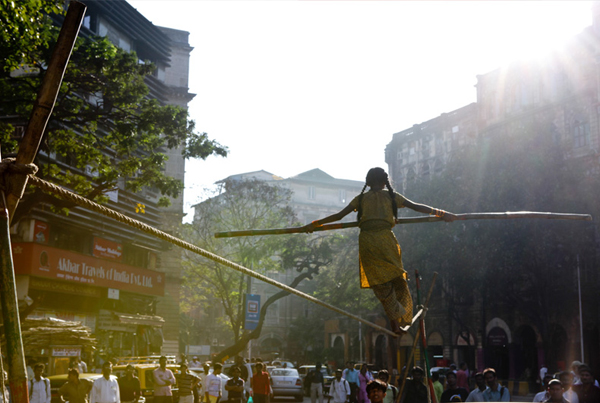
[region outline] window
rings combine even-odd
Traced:
[[[315,198],[315,188],[313,186],[309,186],[308,191],[308,199],[314,200]]]
[[[573,144],[574,148],[578,148],[586,146],[589,144],[589,133],[590,131],[588,122],[575,121],[573,127]]]

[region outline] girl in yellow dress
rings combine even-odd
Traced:
[[[454,221],[456,216],[449,212],[433,208],[423,204],[414,203],[393,190],[386,172],[381,168],[372,168],[367,174],[366,183],[361,193],[351,201],[349,205],[339,212],[330,216],[314,221],[303,228],[307,232],[312,232],[317,226],[337,221],[356,210],[360,229],[359,244],[360,288],[372,288],[376,296],[380,300],[391,323],[392,330],[400,335],[404,332],[399,328],[411,324],[413,315],[411,294],[408,288],[406,272],[403,268],[400,247],[392,230],[395,223],[398,208],[407,207],[420,213],[435,215],[442,218],[448,222]],[[369,191],[364,193],[368,185]]]

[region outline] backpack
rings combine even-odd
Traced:
[[[395,387],[391,385],[390,385],[393,392],[393,400],[395,403],[397,395],[398,391],[399,390]]]
[[[47,378],[42,378],[46,386],[46,390],[47,396],[51,396],[51,391],[49,381]],[[33,388],[33,383],[34,379],[30,379],[32,380],[29,380],[29,396],[31,399]]]

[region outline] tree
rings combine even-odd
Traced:
[[[194,223],[186,226],[186,237],[199,246],[221,256],[265,275],[271,271],[281,271],[293,268],[299,273],[288,286],[295,288],[305,279],[310,279],[330,262],[332,253],[329,243],[323,238],[311,238],[304,235],[260,237],[241,237],[214,239],[214,232],[238,229],[283,227],[295,225],[295,216],[290,207],[291,191],[278,185],[258,180],[226,180],[223,185],[225,191],[197,205]],[[216,359],[235,355],[245,348],[249,340],[259,338],[269,305],[290,294],[286,291],[278,292],[261,305],[261,320],[252,332],[243,333],[245,314],[243,301],[248,285],[248,276],[209,260],[195,255],[188,255],[184,270],[184,296],[182,309],[187,310],[199,306],[207,309],[216,302],[221,303],[226,316],[224,322],[233,335],[231,346],[222,351]]]
[[[126,52],[110,43],[107,38],[78,38],[51,117],[44,135],[41,150],[36,162],[40,168],[38,176],[71,189],[83,196],[99,202],[106,202],[108,192],[117,189],[121,182],[128,191],[137,192],[145,187],[157,189],[161,196],[158,206],[167,206],[183,189],[182,182],[164,174],[167,149],[180,149],[184,158],[204,158],[213,154],[226,156],[227,149],[208,137],[206,133],[198,133],[185,108],[162,104],[150,97],[146,79],[156,68],[149,62],[140,63],[134,52]],[[0,61],[0,91],[3,95],[0,105],[0,132],[4,153],[18,150],[18,138],[14,138],[15,126],[24,125],[29,117],[57,35],[48,18],[40,18],[39,41],[33,41],[30,35],[21,36],[18,42],[10,43],[10,49],[25,49],[26,54],[12,52],[9,57]],[[15,220],[41,203],[49,204],[58,210],[67,211],[72,205],[36,190],[29,190],[19,206]],[[19,57],[24,57],[30,70],[40,72],[36,74],[11,74]],[[15,30],[30,32],[31,28],[28,23]],[[26,12],[32,12],[25,6],[17,6]]]

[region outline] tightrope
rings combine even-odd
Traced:
[[[109,217],[115,220],[140,230],[202,256],[238,271],[293,294],[338,313],[360,322],[389,335],[393,337],[398,337],[395,333],[388,329],[368,321],[293,288],[224,258],[146,224],[87,199],[68,190],[32,175],[28,175],[31,183],[39,188],[76,204]]]

